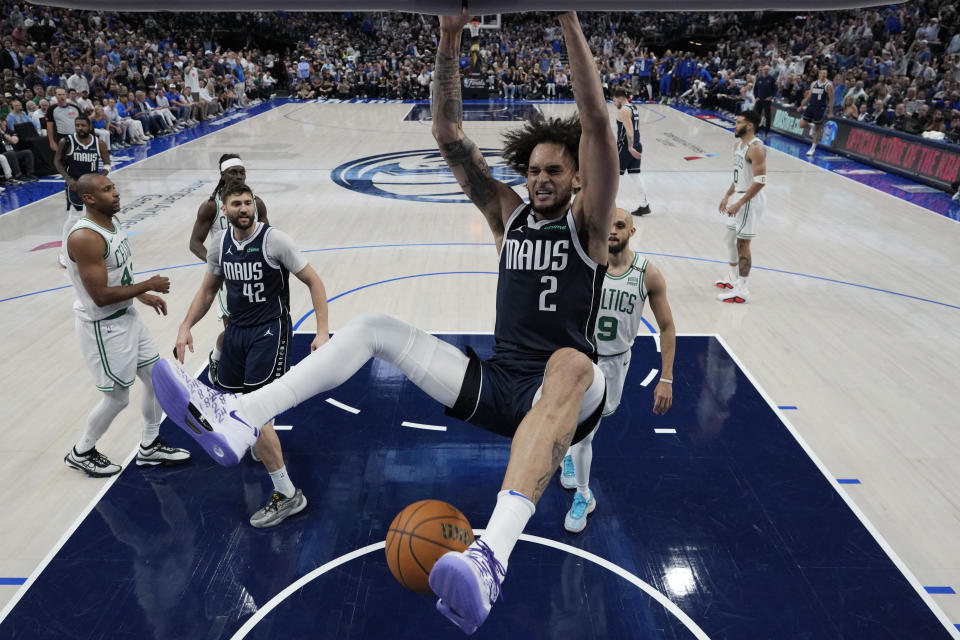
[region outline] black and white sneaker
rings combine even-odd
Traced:
[[[165,441],[158,436],[148,447],[144,447],[141,443],[136,459],[137,466],[153,466],[157,465],[168,466],[173,466],[183,464],[189,461],[191,457],[189,452],[184,449],[169,446]]]
[[[636,216],[641,216],[650,214],[651,210],[648,203],[648,205],[639,206],[633,211],[631,213]]]
[[[66,466],[82,471],[93,477],[108,477],[119,473],[121,469],[120,465],[114,464],[105,456],[94,448],[83,454],[79,454],[73,446],[64,459]]]
[[[208,379],[213,385],[217,384],[217,374],[219,363],[219,359],[214,359],[213,355],[213,351],[211,350],[208,356]],[[176,352],[175,355],[176,358]]]

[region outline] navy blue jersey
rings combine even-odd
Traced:
[[[70,134],[68,145],[71,149],[64,156],[64,161],[67,173],[72,179],[77,179],[83,175],[93,173],[99,173],[102,168],[102,160],[99,147],[99,140],[97,136],[91,134],[91,141],[86,145],[81,144],[75,134]]]
[[[633,137],[632,146],[638,150],[642,149],[640,142],[639,131],[639,111],[636,105],[630,104],[625,105],[630,111],[630,117],[633,128]],[[618,151],[623,151],[628,147],[627,140],[626,130],[623,124],[618,117],[617,124],[617,139]]]
[[[822,83],[816,81],[811,84],[810,89],[811,94],[808,103],[808,108],[818,111],[826,111],[829,96],[826,90],[830,82],[826,81]]]
[[[222,236],[220,251],[220,264],[227,292],[227,307],[230,311],[230,324],[241,326],[252,326],[266,323],[289,314],[289,272],[279,263],[271,264],[263,252],[272,228],[268,225],[257,223],[258,228],[251,237],[241,242],[235,241],[232,229],[228,229]]]
[[[573,348],[593,357],[596,351],[595,327],[606,267],[595,263],[581,246],[572,211],[557,219],[537,221],[528,205],[521,205],[511,215],[506,227],[500,258],[496,305],[495,354],[527,358],[547,359],[560,348]]]

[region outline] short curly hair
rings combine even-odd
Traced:
[[[508,132],[503,136],[504,146],[501,156],[509,167],[521,175],[526,175],[529,168],[529,159],[535,147],[543,143],[554,143],[563,146],[573,159],[575,169],[579,169],[579,160],[578,156],[581,133],[581,126],[578,114],[568,118],[532,119],[522,127]]]

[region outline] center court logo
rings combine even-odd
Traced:
[[[334,182],[343,187],[363,194],[393,199],[437,203],[470,203],[438,150],[416,150],[375,155],[348,162],[334,169],[331,176]],[[497,149],[480,149],[489,166],[493,177],[512,187],[524,183],[524,179],[504,164]]]

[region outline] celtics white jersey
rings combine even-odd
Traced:
[[[89,229],[99,234],[104,240],[106,245],[104,258],[107,274],[107,286],[114,287],[133,284],[133,269],[131,251],[125,234],[115,222],[113,231],[105,228],[88,218],[82,217],[74,225],[66,237],[80,229]],[[112,316],[122,309],[129,308],[134,302],[130,299],[102,307],[95,304],[82,283],[76,263],[71,259],[67,259],[67,269],[75,290],[77,298],[74,307],[77,316],[84,320],[95,321],[104,319]]]
[[[648,261],[635,254],[633,262],[625,273],[617,276],[606,274],[603,284],[603,290],[597,324],[596,335],[599,356],[612,356],[628,351],[632,346],[637,335],[647,295],[644,279]]]
[[[755,137],[749,144],[743,145],[739,141],[735,149],[733,158],[734,166],[733,181],[735,185],[735,191],[740,193],[745,192],[749,189],[753,182],[754,177],[752,164],[745,157],[750,146],[756,144],[762,147],[763,143],[760,139]]]

